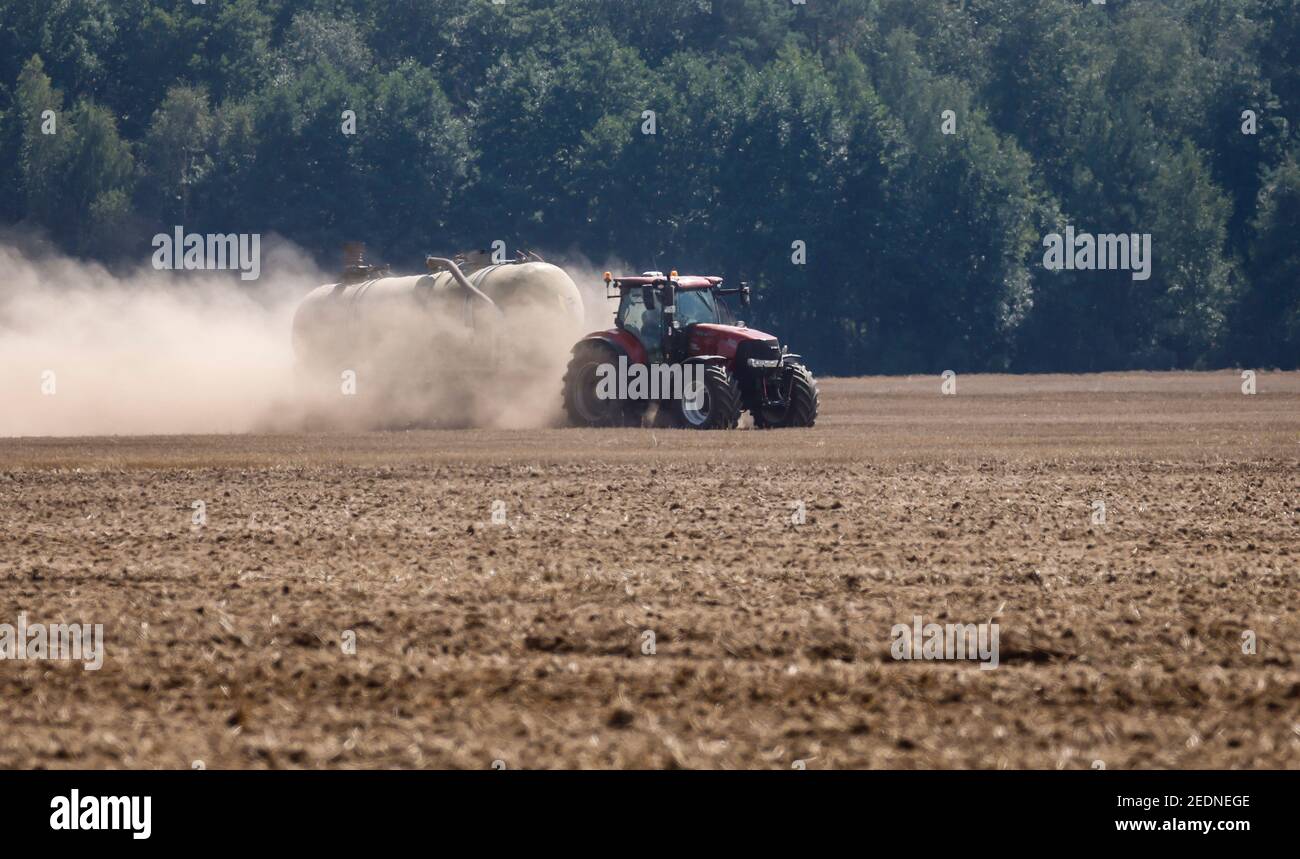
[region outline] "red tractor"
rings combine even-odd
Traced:
[[[722,277],[678,276],[675,271],[666,277],[660,272],[648,272],[636,277],[604,277],[607,290],[617,289],[619,300],[614,329],[589,334],[575,345],[564,381],[563,402],[570,422],[579,426],[636,426],[652,414],[656,424],[701,429],[736,428],[742,410],[749,410],[756,428],[812,427],[819,409],[819,389],[810,371],[771,334],[749,328],[737,319],[726,299],[737,295],[742,305],[748,307],[749,287],[722,288]],[[620,371],[674,371],[686,387],[669,393],[652,388],[648,395],[620,383],[617,396],[610,396],[609,374],[615,366]]]

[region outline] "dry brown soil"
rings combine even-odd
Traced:
[[[824,380],[821,422],[808,431],[554,430],[0,440],[0,621],[102,623],[107,654],[101,671],[57,661],[0,661],[0,767],[465,767],[736,768],[1093,767],[1300,767],[1300,374],[1260,373],[1257,396],[1243,396],[1237,372],[1076,376],[960,376],[956,396],[941,396],[938,377]],[[939,623],[999,623],[1001,664],[992,671],[970,661],[894,661],[890,628],[918,616]],[[192,527],[193,501],[205,502],[207,525]],[[507,524],[492,524],[493,501],[503,502]],[[1106,523],[1094,524],[1094,502],[1105,502]],[[790,521],[799,500],[807,522]]]

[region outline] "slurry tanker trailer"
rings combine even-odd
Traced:
[[[581,334],[584,315],[582,296],[567,272],[528,252],[498,263],[485,250],[459,254],[455,258],[427,257],[427,274],[395,277],[387,267],[366,264],[362,246],[349,244],[339,282],[317,287],[300,302],[291,326],[299,380],[317,406],[348,408],[386,423],[422,422],[461,423],[474,419],[477,402],[509,400],[510,392],[562,367],[570,347]]]
[[[736,428],[743,411],[750,411],[755,428],[812,427],[820,411],[818,384],[802,360],[772,335],[740,323],[727,301],[735,297],[748,306],[749,287],[725,288],[721,278],[647,272],[636,277],[605,275],[607,299],[620,298],[613,329],[583,335],[584,309],[581,292],[566,272],[532,254],[520,253],[511,261],[496,261],[485,251],[426,258],[427,275],[393,276],[386,267],[365,264],[360,246],[352,245],[339,281],[316,288],[301,301],[292,325],[301,384],[310,392],[309,407],[370,424],[532,425],[561,404],[570,425],[623,426],[644,423],[700,429]],[[633,376],[669,380],[668,390],[640,391]]]

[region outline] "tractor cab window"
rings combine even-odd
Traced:
[[[720,296],[715,296],[714,299],[716,303],[718,312],[718,320],[721,324],[734,326],[738,324],[738,317],[729,303],[727,298]]]
[[[688,290],[678,290],[676,298],[676,318],[682,327],[697,323],[714,323],[718,321],[718,316],[712,293],[705,289],[690,289]]]
[[[640,288],[624,289],[619,306],[618,315],[622,328],[637,337],[644,347],[651,353],[657,352],[661,344],[663,335],[663,319],[662,310],[657,306],[652,309],[646,308]]]

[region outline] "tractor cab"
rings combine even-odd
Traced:
[[[722,277],[679,277],[675,271],[666,278],[662,272],[650,271],[636,277],[623,277],[616,280],[607,272],[605,276],[608,297],[614,297],[608,290],[616,289],[620,299],[614,322],[618,329],[633,336],[645,351],[646,360],[653,362],[680,360],[692,354],[688,329],[695,325],[719,325],[744,328],[727,300],[727,296],[738,295],[742,304],[748,306],[749,288],[744,284],[731,290],[721,287]]]

